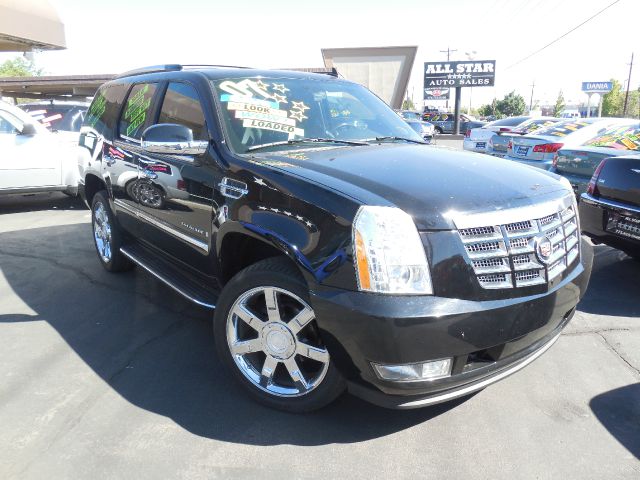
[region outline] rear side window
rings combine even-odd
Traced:
[[[151,110],[152,100],[158,85],[154,83],[142,83],[133,86],[127,98],[126,105],[122,113],[119,123],[119,136],[125,138],[139,140]]]
[[[600,147],[605,147],[623,150],[631,150],[636,151],[640,150],[640,123],[637,124],[611,127],[601,134],[589,140],[584,144],[585,146]]]
[[[564,137],[589,125],[594,122],[584,121],[579,120],[577,121],[560,122],[549,127],[542,129],[537,130],[536,133],[538,135],[553,136],[560,137]]]
[[[522,123],[528,119],[525,117],[509,117],[511,118],[507,118],[498,120],[491,122],[484,126],[516,126]]]
[[[193,133],[194,140],[207,140],[208,138],[203,111],[196,89],[189,84],[177,82],[171,82],[167,89],[157,123],[171,123],[183,125],[191,129]]]
[[[100,134],[108,138],[112,137],[111,133],[113,130],[126,93],[127,88],[127,84],[113,84],[101,87],[95,96],[87,112],[83,125],[91,128],[95,130]]]

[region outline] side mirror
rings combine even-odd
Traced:
[[[141,139],[141,146],[146,152],[153,153],[167,154],[190,155],[200,155],[205,153],[209,145],[209,141],[194,141],[191,129],[182,125],[176,124],[159,124],[148,127],[143,133]]]
[[[22,130],[20,131],[20,135],[31,136],[36,135],[37,131],[35,127],[32,123],[25,123],[23,126]]]

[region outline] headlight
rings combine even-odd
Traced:
[[[405,212],[395,207],[361,206],[356,215],[353,227],[354,260],[356,269],[359,289],[363,291],[397,294],[432,294],[433,290],[428,266],[422,242],[412,218]]]

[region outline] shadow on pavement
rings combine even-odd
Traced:
[[[590,406],[595,415],[612,436],[637,458],[640,459],[640,382],[600,394],[591,400]]]
[[[258,445],[294,444],[309,445],[356,442],[385,436],[431,419],[462,403],[465,399],[424,409],[405,411],[384,410],[346,395],[324,410],[309,415],[292,415],[265,408],[251,401],[226,373],[215,356],[210,312],[196,307],[139,269],[123,274],[109,274],[102,269],[95,255],[89,225],[69,225],[0,234],[0,270],[13,292],[36,314],[0,314],[0,323],[47,321],[89,367],[125,399],[136,406],[167,417],[194,434],[225,441]],[[46,245],[39,241],[47,237]]]
[[[28,212],[32,211],[55,210],[87,210],[86,206],[79,197],[71,197],[62,193],[52,192],[54,193],[46,193],[22,195],[14,195],[0,196],[0,214]]]
[[[638,299],[640,292],[637,278],[640,273],[640,263],[618,250],[605,246],[595,246],[594,251],[594,263],[588,290],[578,306],[578,310],[587,313],[612,316],[635,317],[640,317],[640,303]]]

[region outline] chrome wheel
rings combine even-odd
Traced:
[[[112,246],[112,233],[108,215],[103,203],[97,202],[94,207],[94,219],[93,226],[95,243],[99,254],[103,262],[108,263],[111,261],[112,255],[111,244]]]
[[[320,340],[316,325],[314,312],[306,302],[292,292],[276,287],[258,287],[243,293],[235,302],[231,308],[226,322],[227,342],[234,362],[244,376],[254,385],[264,391],[279,397],[296,397],[305,395],[320,385],[326,374],[329,366],[329,354]]]
[[[153,208],[161,208],[163,202],[162,195],[158,188],[152,184],[147,182],[139,182],[136,188],[137,197],[140,202],[144,205]]]

